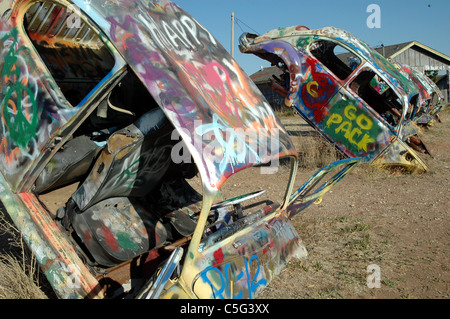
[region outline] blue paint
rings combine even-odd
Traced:
[[[217,158],[223,157],[219,164],[220,172],[225,172],[228,165],[232,164],[232,167],[239,168],[243,165],[248,165],[248,163],[257,163],[261,162],[260,158],[255,149],[251,148],[245,138],[246,136],[245,132],[239,132],[239,129],[230,129],[216,113],[212,115],[213,122],[196,127],[195,132],[203,138],[203,142],[205,142],[205,135],[209,134],[215,138],[210,141],[205,149],[208,152],[214,153]],[[223,156],[219,156],[221,152]]]
[[[248,298],[251,300],[259,286],[267,286],[267,281],[264,277],[264,275],[258,255],[254,254],[250,259],[244,257],[245,269],[236,274],[236,268],[231,266],[233,264],[226,264],[220,267],[208,266],[200,275],[201,279],[212,288],[213,293],[212,293],[211,298],[216,298],[223,299],[227,298],[234,299],[242,299],[244,295],[244,290],[241,290],[236,294],[231,295],[231,287],[233,287],[233,291],[240,286],[239,283],[242,283],[245,275],[245,287],[248,293]],[[255,261],[257,266],[255,274],[252,276],[250,267]],[[230,276],[230,269],[232,274],[234,276]]]

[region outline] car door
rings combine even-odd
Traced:
[[[337,43],[326,39],[322,39],[312,43],[309,47],[309,52],[323,64],[323,69],[328,71],[327,76],[335,83],[340,83],[328,100],[326,108],[320,112],[324,115],[318,125],[329,140],[333,142],[343,153],[350,157],[363,157],[368,161],[386,147],[389,136],[389,131],[376,113],[371,111],[366,102],[360,98],[353,89],[357,84],[357,80],[362,80],[366,64],[357,54]]]
[[[16,21],[23,21],[23,28],[17,28],[22,34],[23,41],[29,49],[38,68],[44,74],[43,81],[37,88],[38,96],[41,90],[43,95],[56,96],[58,100],[49,101],[43,98],[37,99],[37,107],[50,112],[59,107],[55,114],[48,114],[42,113],[39,122],[39,130],[35,135],[36,139],[46,143],[41,146],[42,151],[37,155],[32,166],[20,183],[19,188],[24,190],[31,188],[38,175],[51,158],[72,136],[77,129],[96,108],[125,74],[127,65],[106,38],[102,36],[94,21],[87,16],[73,5],[66,7],[57,1],[43,1],[21,8],[24,16]],[[47,137],[43,137],[44,131]]]

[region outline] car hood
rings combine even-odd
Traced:
[[[227,178],[242,169],[288,156],[297,156],[292,142],[285,129],[262,94],[235,61],[212,35],[197,21],[173,2],[164,0],[146,1],[142,0],[134,1],[74,0],[74,4],[92,18],[118,50],[152,95],[177,130],[190,152],[199,169],[204,185],[213,191],[219,189]]]

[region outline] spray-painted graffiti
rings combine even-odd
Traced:
[[[252,298],[278,274],[292,258],[306,257],[306,249],[288,218],[287,208],[297,197],[289,198],[298,167],[297,154],[285,129],[261,93],[223,47],[192,17],[168,0],[74,1],[79,8],[80,28],[70,23],[68,36],[51,38],[53,42],[44,42],[49,33],[43,29],[30,32],[21,17],[11,20],[1,3],[0,14],[9,24],[0,23],[1,80],[2,98],[22,100],[1,104],[0,148],[6,152],[1,158],[0,198],[44,270],[59,297],[115,297],[146,298],[150,289],[158,288],[161,297]],[[253,202],[253,196],[265,194],[263,190],[238,197],[250,205],[233,204],[219,207],[229,210],[227,224],[217,227],[222,221],[214,206],[221,196],[222,186],[231,175],[251,166],[259,167],[284,159],[291,161],[287,186],[281,199],[264,196]],[[33,2],[5,0],[20,15],[26,12],[25,21],[52,27],[60,22],[53,8],[61,10],[62,4],[53,1]],[[117,87],[134,87],[124,81],[130,74],[147,94],[136,103],[152,115],[149,119],[128,109],[118,107],[110,98]],[[109,72],[103,79],[90,79],[96,87],[86,93],[79,104],[71,103],[56,77],[73,76],[77,82],[84,82],[86,76],[103,77],[102,68]],[[50,208],[43,204],[46,191],[61,190],[62,185],[78,186],[73,194],[67,194],[66,204]],[[170,158],[175,146],[171,136],[174,128],[185,143],[189,160],[194,160],[195,165],[179,165]],[[62,167],[63,176],[72,174],[68,167],[79,169],[75,175],[42,191],[35,187],[40,179],[47,185],[47,168]],[[313,108],[320,89],[326,85],[318,76],[308,90]],[[102,55],[94,47],[101,44],[99,38],[115,61],[104,68]],[[364,126],[364,119],[354,110],[348,110],[348,117],[355,115],[352,139],[359,137],[356,125]],[[198,173],[203,197],[186,181]],[[72,32],[90,27],[89,36],[79,41]],[[87,154],[82,162],[73,161],[70,145],[79,153]],[[141,134],[150,139],[151,146],[140,144]],[[14,174],[5,161],[10,161],[22,174]],[[102,118],[105,105],[115,111]],[[17,30],[17,39],[7,37],[12,28]],[[67,155],[71,158],[63,165],[55,165]],[[20,189],[9,187],[24,178]],[[57,47],[63,48],[54,56],[49,52]],[[294,73],[301,69],[299,64],[291,68]],[[295,81],[293,92],[301,87]],[[128,122],[128,115],[139,118]],[[146,281],[157,276],[158,281]]]
[[[341,100],[334,105],[330,110],[330,116],[326,118],[326,123],[324,126],[325,131],[337,141],[349,146],[350,151],[356,154],[362,151],[368,153],[371,149],[371,144],[375,142],[375,139],[378,135],[379,130],[375,124],[373,119],[367,115],[364,111],[360,109],[348,100]]]
[[[60,125],[68,119],[73,112],[67,112],[56,105],[51,97],[54,92],[50,93],[51,88],[57,86],[49,83],[49,77],[45,72],[41,72],[32,49],[23,40],[23,35],[20,28],[12,27],[0,21],[0,68],[1,72],[0,139],[0,148],[2,152],[0,159],[0,169],[6,176],[15,176],[10,180],[14,188],[21,182],[26,171],[34,160],[41,154],[41,148]]]
[[[286,105],[291,106],[327,140],[331,142],[345,155],[351,157],[363,156],[366,161],[373,162],[396,137],[405,140],[404,127],[412,125],[407,119],[406,114],[418,93],[417,88],[388,61],[365,43],[346,31],[333,27],[311,30],[295,26],[286,28],[274,29],[262,35],[250,34],[243,34],[240,39],[240,48],[243,53],[253,53],[280,66],[283,72],[293,72],[291,66],[298,66],[296,73],[284,78],[293,79],[301,84],[296,94],[289,93]],[[375,80],[384,85],[383,91],[374,89]],[[282,54],[274,49],[274,45],[285,48]],[[405,167],[404,161],[396,163]],[[419,171],[425,171],[427,167],[421,167]],[[426,154],[426,147],[422,147],[422,151]],[[409,167],[413,167],[419,162],[415,162]],[[394,162],[399,158],[391,157]],[[289,50],[286,46],[292,46]]]
[[[226,169],[227,163],[234,163],[238,167],[244,163],[257,163],[260,159],[256,149],[247,147],[252,144],[245,140],[246,135],[242,129],[230,130],[218,116],[214,114],[213,117],[213,122],[208,124],[200,125],[196,128],[196,133],[204,140],[210,139],[209,146],[206,152],[213,153],[220,157],[218,157],[222,172]],[[257,143],[256,137],[253,141],[253,143]],[[216,154],[221,152],[222,156]]]
[[[303,102],[307,108],[313,111],[316,122],[322,122],[327,113],[326,107],[330,98],[336,94],[339,88],[338,84],[328,75],[322,72],[319,72],[317,68],[317,60],[311,58],[307,58],[306,64],[308,68],[304,77],[308,79],[302,86],[301,92],[300,92]],[[307,74],[309,70],[311,74]]]
[[[244,270],[238,270],[235,265],[229,264],[221,265],[220,268],[215,266],[211,266],[202,271],[200,276],[203,281],[211,286],[213,291],[211,297],[212,298],[225,299],[242,299],[244,296],[244,292],[239,287],[243,285],[247,288],[244,289],[248,292],[248,298],[252,299],[252,296],[260,286],[264,287],[267,283],[267,281],[264,277],[264,271],[257,255],[254,255],[250,258],[244,257],[244,262],[245,266]],[[251,269],[255,269],[253,273]]]
[[[194,19],[175,6],[159,7],[149,10],[138,3],[134,9],[134,13],[119,11],[119,7],[108,4],[104,7],[110,9],[111,16],[106,18],[110,23],[109,33],[111,38],[152,94],[164,106],[167,115],[175,126],[182,128],[183,137],[190,141],[189,149],[203,159],[204,166],[209,168],[204,173],[212,188],[218,188],[232,172],[236,172],[246,165],[236,162],[236,152],[223,149],[219,152],[211,152],[211,144],[197,134],[210,130],[219,116],[224,133],[226,128],[240,128],[246,132],[254,130],[258,133],[258,129],[266,127],[266,141],[271,139],[272,128],[280,131],[278,138],[284,141],[275,149],[270,149],[271,145],[267,144],[268,155],[272,156],[276,153],[289,151],[290,147],[281,146],[290,144],[285,130],[261,94],[220,44]],[[230,146],[231,142],[215,144],[219,147]],[[200,120],[205,130],[199,130],[197,124]],[[194,143],[197,139],[206,143]],[[235,138],[231,135],[223,138]],[[226,151],[225,162],[223,155]],[[164,19],[159,18],[164,14]]]
[[[35,137],[37,125],[38,125],[37,108],[35,94],[27,84],[28,79],[26,65],[20,62],[18,54],[20,50],[25,50],[25,48],[19,46],[17,29],[12,29],[10,33],[6,34],[1,40],[6,44],[4,50],[8,51],[2,54],[4,57],[4,64],[1,74],[4,83],[12,83],[6,87],[4,99],[2,103],[2,120],[10,135],[11,140],[21,147],[25,148],[30,140]]]
[[[296,258],[302,258],[306,256],[306,250],[302,246],[297,233],[291,224],[280,216],[270,220],[263,224],[254,225],[237,238],[221,240],[221,245],[212,247],[206,242],[206,247],[195,264],[200,267],[200,273],[196,276],[194,290],[199,298],[216,298],[221,299],[225,298],[238,299],[255,297],[261,289],[265,287],[279,271],[287,254],[295,253]],[[233,227],[231,223],[228,227]]]

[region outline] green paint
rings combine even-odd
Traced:
[[[312,37],[299,37],[296,43],[296,47],[299,48],[306,48],[312,41]]]
[[[118,245],[122,248],[127,249],[134,251],[136,251],[140,248],[139,247],[136,243],[132,241],[129,234],[125,232],[121,232],[117,234],[117,241]]]
[[[139,185],[138,182],[144,182],[144,180],[142,180],[136,179],[137,175],[139,171],[139,166],[141,159],[141,157],[140,157],[135,161],[127,168],[120,174],[117,177],[117,181],[119,181],[118,185],[114,188],[115,190],[122,187],[126,184],[128,184],[126,191],[131,191],[129,190],[133,189],[134,185]]]
[[[378,136],[381,132],[377,121],[365,111],[357,107],[357,102],[353,100],[341,100],[329,103],[333,105],[329,110],[329,115],[324,121],[325,124],[323,129],[335,141],[343,144],[351,152],[356,155],[365,155],[369,153],[377,141]]]
[[[9,50],[4,58],[4,63],[1,74],[3,80],[8,79],[10,85],[6,86],[5,96],[1,105],[4,122],[8,129],[11,140],[15,142],[20,147],[26,148],[29,142],[36,137],[36,132],[38,125],[37,103],[32,89],[28,81],[23,81],[21,67],[17,64],[20,51],[27,49],[20,46],[17,28],[14,28],[0,40],[4,42],[8,40],[14,41],[9,46]],[[18,50],[15,49],[19,46]]]
[[[6,125],[9,129],[10,138],[17,143],[18,146],[25,148],[28,144],[36,135],[36,130],[38,125],[37,106],[36,102],[33,96],[33,93],[29,87],[25,87],[19,82],[15,82],[14,85],[10,86],[6,93],[3,107],[3,117]],[[28,106],[30,113],[29,111],[28,119],[25,113],[25,109],[23,105],[23,100],[29,97],[30,106]],[[7,104],[10,98],[16,105],[16,111],[14,114]]]
[[[133,251],[137,251],[139,248],[139,247],[135,242],[131,240],[130,235],[131,234],[125,233],[118,233],[117,236],[117,243],[121,248],[125,249],[129,249]]]

